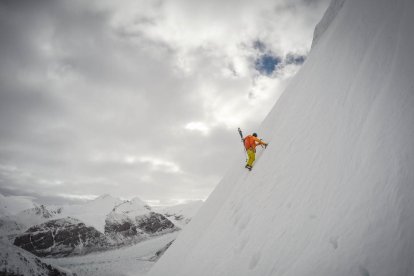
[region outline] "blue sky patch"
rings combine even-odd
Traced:
[[[280,57],[274,56],[270,54],[264,54],[259,57],[255,62],[255,69],[261,73],[261,74],[269,76],[270,75],[274,72],[278,64],[281,63],[282,59]]]

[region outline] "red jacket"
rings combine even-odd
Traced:
[[[249,135],[244,138],[244,143],[246,150],[250,149],[250,148],[254,150],[255,151],[256,146],[259,145],[263,145],[267,144],[265,143],[256,137],[251,135]]]

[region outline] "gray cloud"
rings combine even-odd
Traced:
[[[255,129],[280,95],[289,79],[300,66],[300,62],[291,62],[270,76],[261,76],[255,68],[255,60],[266,51],[282,58],[305,56],[310,46],[313,28],[327,4],[327,0],[262,1],[173,1],[43,1],[0,1],[0,59],[0,192],[19,195],[27,194],[49,202],[67,200],[108,193],[126,198],[136,196],[149,200],[199,199],[208,196],[229,165],[241,152],[236,127],[241,125],[248,133]],[[259,40],[265,47],[261,53],[255,45]]]

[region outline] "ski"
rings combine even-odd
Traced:
[[[241,138],[241,140],[243,147],[244,150],[246,155],[246,163],[247,161],[247,152],[244,144],[244,140],[243,136],[242,131],[240,128],[239,126],[238,131]]]
[[[243,136],[242,131],[239,126],[238,130],[239,134],[240,135],[242,144],[246,154],[247,154],[247,152],[244,145],[244,140]]]
[[[244,141],[242,132],[239,126],[238,131],[240,135],[241,139],[241,140],[244,146]]]

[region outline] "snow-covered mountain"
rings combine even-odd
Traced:
[[[243,156],[226,175],[192,221],[150,272],[150,276],[185,275],[282,275],[286,276],[319,275],[401,276],[414,275],[414,56],[411,52],[414,48],[414,0],[334,0],[318,27],[315,42],[306,62],[282,95],[257,132],[269,142],[267,149],[258,153],[257,161],[251,173],[243,168]]]
[[[146,204],[138,198],[135,198],[130,201],[123,202],[115,207],[107,216],[105,223],[105,234],[118,243],[142,240],[149,237],[173,231],[180,230],[172,222],[163,215],[155,212]]]
[[[60,216],[62,212],[62,208],[57,208],[55,209],[49,208],[43,205],[35,205],[35,207],[28,209],[24,210],[13,216],[8,216],[13,219],[14,219],[24,225],[29,226],[33,225],[38,224],[56,217]]]
[[[67,205],[62,207],[62,217],[73,217],[78,219],[85,223],[86,225],[91,226],[103,233],[104,232],[106,216],[118,205],[125,201],[107,194],[104,194],[84,204],[76,205]]]
[[[62,257],[82,255],[92,252],[117,249],[122,246],[129,245],[172,232],[180,230],[183,225],[180,220],[169,219],[161,212],[154,209],[138,198],[130,200],[121,200],[108,195],[104,195],[86,203],[78,205],[50,206],[38,205],[15,214],[0,217],[0,237],[40,257]],[[180,206],[175,212],[181,211],[183,221],[190,221],[193,212],[185,211],[186,206]],[[154,253],[166,246],[155,243],[158,247],[153,249]],[[8,202],[13,206],[13,202]]]
[[[75,275],[71,271],[62,268],[58,266],[46,263],[32,254],[24,250],[10,244],[0,239],[0,275],[29,275],[48,276],[52,275],[59,276],[66,276]]]
[[[30,227],[36,225],[43,223],[53,218],[61,216],[61,208],[54,209],[48,208],[43,205],[39,205],[34,204],[34,207],[29,209],[24,210],[14,215],[10,215],[0,216],[0,236],[9,236],[9,239],[14,239],[16,235],[21,234]]]

